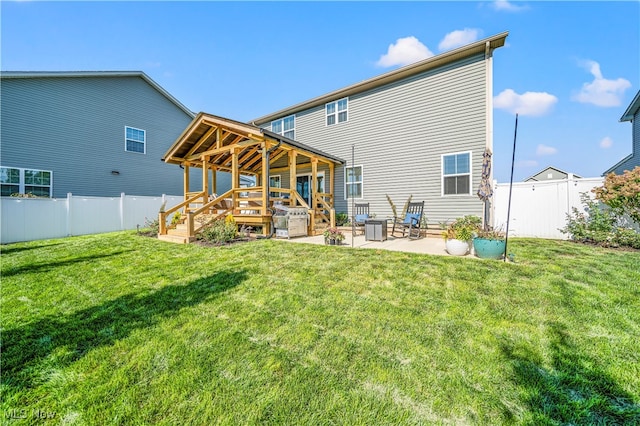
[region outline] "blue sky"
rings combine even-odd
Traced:
[[[640,88],[640,2],[539,2],[535,1],[457,2],[65,2],[1,1],[1,69],[9,71],[69,71],[142,70],[190,109],[246,121],[377,75],[414,61],[508,30],[507,45],[494,53],[494,177],[500,182],[509,182],[515,114],[519,113],[518,134],[514,180],[519,181],[550,165],[586,177],[597,176],[631,152],[631,123],[618,121]]]

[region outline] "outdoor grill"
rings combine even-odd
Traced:
[[[276,205],[273,217],[275,232],[276,237],[288,238],[300,236],[307,236],[307,231],[308,215],[307,208],[303,207],[290,207],[282,205]]]

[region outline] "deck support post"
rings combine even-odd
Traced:
[[[297,159],[297,151],[291,150],[288,154],[289,161],[290,183],[289,189],[292,191],[296,191],[297,189],[297,163],[296,165]],[[295,207],[297,203],[296,197],[294,197],[293,192],[290,193],[289,203],[291,207]]]
[[[261,181],[262,187],[261,200],[261,215],[266,217],[268,209],[267,201],[270,183],[268,178],[269,166],[268,155],[269,143],[265,141],[261,143],[262,157],[262,166]]]
[[[208,201],[209,187],[208,189],[209,177],[208,163],[209,157],[204,155],[202,162],[202,189],[203,193],[202,202],[204,206]]]
[[[239,189],[239,169],[238,152],[238,148],[233,148],[232,153],[232,180],[231,185],[233,190]],[[236,203],[237,199],[237,195],[235,191],[232,194],[233,209],[235,210],[237,205]]]

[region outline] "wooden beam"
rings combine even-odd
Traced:
[[[203,201],[203,205],[207,203],[208,201],[209,187],[208,189],[209,179],[209,174],[208,163],[209,157],[204,157],[202,163],[202,176],[203,182],[202,180]]]
[[[216,149],[220,149],[222,146],[222,133],[223,135],[222,129],[219,125],[217,128],[216,135]]]
[[[212,192],[213,194],[217,194],[217,167],[216,165],[212,165],[211,167],[212,173]]]
[[[335,201],[334,203],[335,194],[334,189],[335,171],[335,167],[334,163],[330,163],[329,166],[329,186],[330,184],[329,192],[331,195],[332,203],[332,207],[335,207]],[[326,189],[325,187],[325,191],[326,193]]]
[[[255,154],[258,149],[258,146],[255,146],[252,148],[239,159],[239,163],[242,164],[246,161],[254,154]]]
[[[185,155],[185,157],[188,157],[192,155],[196,150],[200,148],[205,141],[216,131],[216,127],[212,127],[203,135]]]
[[[239,180],[238,159],[238,148],[233,148],[232,157],[232,189],[238,189],[239,187]]]
[[[275,173],[281,172],[285,172],[291,169],[291,164],[287,167],[270,168],[270,172]],[[298,164],[296,165],[297,169],[306,169],[311,167],[311,163],[304,163],[302,164]]]

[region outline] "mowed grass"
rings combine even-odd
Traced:
[[[266,240],[215,248],[165,243],[128,232],[2,245],[2,337],[1,380],[3,423],[40,424],[39,416],[50,414],[60,424],[293,424],[297,425],[470,424],[640,424],[640,254],[545,240],[511,240],[509,251],[516,253],[516,263],[302,244]]]

